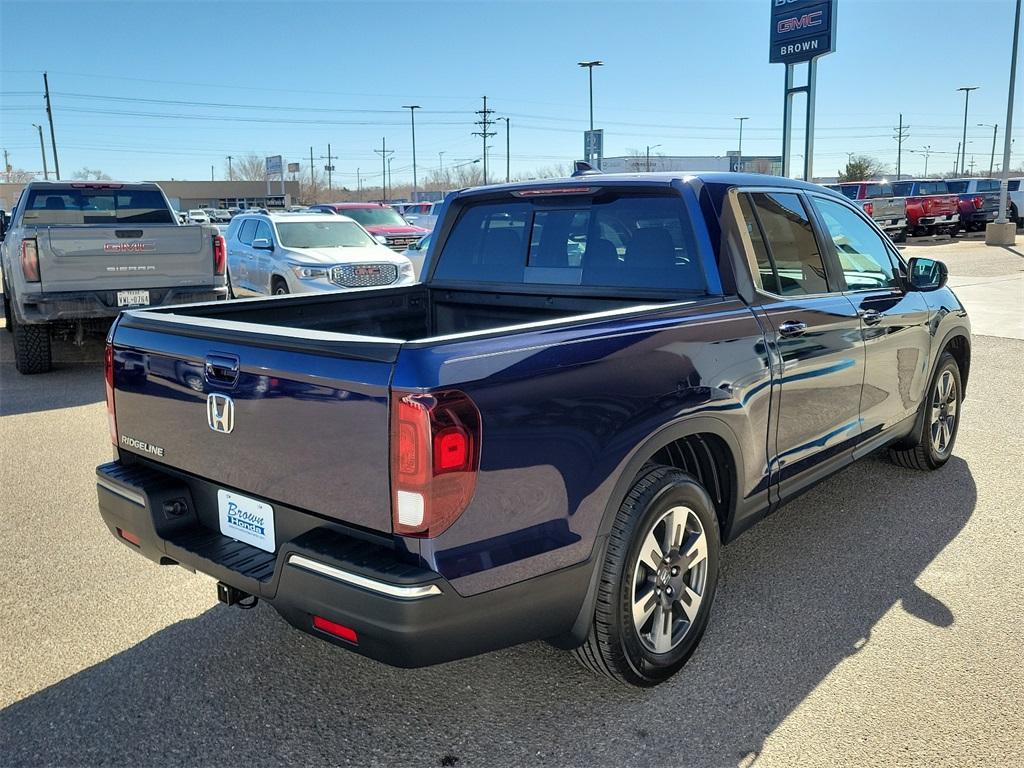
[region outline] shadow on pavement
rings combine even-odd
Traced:
[[[912,473],[875,458],[863,461],[792,503],[725,550],[723,577],[709,631],[688,666],[670,682],[649,692],[621,688],[578,669],[571,656],[539,643],[433,668],[403,671],[386,667],[294,632],[266,605],[247,613],[218,608],[168,627],[133,647],[0,711],[0,751],[6,764],[199,764],[222,765],[298,763],[421,765],[736,765],[759,753],[765,738],[841,662],[871,641],[872,627],[895,605],[942,631],[957,620],[944,604],[915,585],[919,573],[959,534],[975,508],[976,488],[968,464],[955,456],[941,472]]]
[[[25,377],[17,372],[13,362],[0,362],[0,416],[37,412],[90,404],[105,401],[105,389],[101,359],[100,364],[70,363],[55,363],[53,372]]]

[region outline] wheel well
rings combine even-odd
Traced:
[[[955,336],[948,343],[946,348],[955,359],[960,370],[962,391],[966,392],[969,375],[971,359],[971,355],[970,344],[967,338],[963,336]]]
[[[726,537],[735,503],[736,465],[728,445],[721,437],[711,433],[699,433],[680,438],[663,447],[651,458],[651,462],[675,467],[693,475],[707,491],[714,504],[722,538]]]

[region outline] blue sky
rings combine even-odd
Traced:
[[[769,0],[690,0],[671,3],[614,2],[472,3],[308,2],[69,2],[4,0],[0,5],[0,141],[15,167],[39,169],[38,137],[32,123],[45,124],[41,72],[49,70],[62,172],[99,167],[117,179],[194,178],[223,177],[226,154],[280,154],[307,167],[310,144],[318,157],[332,144],[338,181],[354,186],[357,167],[371,184],[379,183],[381,136],[394,151],[394,181],[411,176],[411,141],[406,104],[417,104],[417,159],[421,169],[459,162],[481,156],[473,115],[485,93],[495,114],[510,116],[513,174],[580,157],[588,118],[586,72],[575,65],[581,59],[603,59],[607,65],[595,71],[595,125],[605,129],[606,156],[659,144],[664,154],[721,155],[737,146],[736,115],[750,116],[744,128],[744,154],[780,152],[783,66],[768,63]],[[838,52],[819,61],[815,172],[832,176],[851,152],[872,154],[895,166],[894,127],[901,111],[910,129],[904,150],[932,149],[929,170],[951,168],[964,118],[961,85],[981,86],[971,97],[968,158],[987,171],[992,132],[976,123],[999,123],[1001,153],[1013,15],[1013,0],[839,0]],[[492,140],[491,167],[504,169],[504,123]],[[925,156],[906,151],[903,172],[921,173]],[[1024,143],[1013,156],[1014,168],[1024,162]],[[1024,129],[1017,108],[1015,136]],[[1024,102],[1020,77],[1017,104]]]

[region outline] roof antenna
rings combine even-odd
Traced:
[[[574,170],[572,174],[572,178],[592,175],[598,175],[602,173],[600,170],[596,169],[590,164],[584,161],[576,160],[578,161],[574,161]]]

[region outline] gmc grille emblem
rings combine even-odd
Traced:
[[[210,393],[207,398],[207,408],[208,424],[211,430],[226,434],[231,433],[234,425],[234,402],[229,396],[218,393]]]

